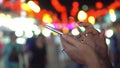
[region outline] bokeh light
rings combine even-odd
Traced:
[[[96,2],[95,6],[97,6],[95,7],[99,9],[103,8],[103,3],[101,2]]]
[[[109,38],[113,36],[114,32],[112,29],[109,29],[105,31],[105,36]]]
[[[80,33],[77,28],[75,28],[71,31],[72,35],[76,36],[80,34]]]
[[[45,37],[49,37],[50,36],[52,31],[46,28],[45,27],[42,31],[42,33]]]
[[[16,43],[21,44],[25,44],[26,40],[25,38],[17,38],[16,41]]]
[[[85,11],[81,10],[78,12],[78,16],[77,17],[79,21],[83,21],[86,20],[87,16],[87,13]]]
[[[48,14],[44,14],[42,20],[44,23],[51,24],[53,21],[50,15]]]
[[[110,9],[109,11],[110,17],[112,22],[115,22],[116,21],[116,17],[115,10],[114,9]]]
[[[30,31],[25,31],[25,37],[29,38],[33,37],[33,32],[29,30]]]
[[[93,26],[95,23],[95,17],[91,16],[88,18],[88,22],[92,24]]]
[[[19,37],[23,36],[24,34],[24,32],[19,30],[18,29],[15,33],[16,36]]]
[[[69,29],[66,27],[65,26],[62,30],[63,33],[65,34],[69,33]]]
[[[21,5],[21,9],[24,10],[28,12],[32,11],[29,6],[25,3],[22,3]]]
[[[85,27],[79,26],[79,30],[80,28],[81,32],[85,32],[86,28],[85,30]]]
[[[40,8],[37,4],[32,1],[30,1],[27,3],[30,8],[35,12],[37,13],[40,12]]]

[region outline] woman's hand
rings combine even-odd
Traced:
[[[74,39],[74,38],[69,35],[62,35],[61,38],[63,46],[66,52],[71,59],[77,62],[82,64],[86,64],[88,67],[89,68],[100,68],[100,65],[99,60],[96,54],[94,49],[90,46],[89,46],[86,44],[84,44],[80,42],[79,41]]]
[[[64,46],[65,50],[71,59],[79,63],[85,64],[88,65],[89,68],[92,66],[92,68],[94,68],[94,65],[96,67],[95,68],[99,68],[101,64],[101,67],[104,68],[112,68],[112,66],[109,59],[108,54],[108,50],[105,40],[104,32],[100,33],[96,30],[94,28],[91,24],[87,23],[78,23],[79,26],[81,26],[85,27],[86,31],[80,34],[77,38],[77,41],[73,36],[67,35],[62,35],[61,38],[63,46]],[[100,60],[100,64],[99,63]],[[90,62],[91,61],[93,62]],[[94,63],[95,61],[95,64]]]
[[[87,23],[78,23],[79,26],[81,26],[85,27],[86,31],[80,34],[80,38],[78,39],[82,40],[80,39],[85,39],[89,41],[85,42],[94,49],[95,49],[98,55],[101,59],[106,59],[104,58],[108,57],[108,50],[105,40],[104,32],[100,33],[95,29],[94,28],[91,24]],[[84,35],[88,34],[87,35],[87,36]]]
[[[111,68],[112,67],[108,54],[108,48],[105,41],[104,31],[100,33],[96,30],[94,28],[91,24],[87,23],[78,23],[79,26],[81,26],[85,27],[86,31],[80,34],[80,38],[78,39],[81,40],[79,41],[84,40],[84,44],[85,43],[93,48],[98,56],[101,62],[101,66],[107,68]]]

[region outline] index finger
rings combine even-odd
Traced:
[[[65,41],[70,44],[72,45],[70,46],[77,47],[80,45],[83,45],[77,40],[76,40],[72,37],[68,35],[64,35],[63,33],[62,37],[64,40]]]

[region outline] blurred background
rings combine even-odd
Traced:
[[[28,68],[29,66],[29,57],[30,45],[31,47],[33,42],[34,44],[36,40],[33,39],[36,39],[41,33],[44,37],[45,35],[46,50],[45,54],[47,59],[45,64],[45,68],[84,68],[83,65],[81,65],[70,60],[66,53],[61,50],[64,48],[62,48],[60,39],[58,34],[49,30],[44,27],[45,24],[49,25],[57,29],[66,34],[69,33],[70,33],[76,36],[77,35],[81,34],[80,33],[76,27],[75,23],[77,22],[75,21],[80,21],[90,23],[94,26],[95,30],[96,29],[100,32],[104,30],[105,30],[106,42],[108,46],[109,50],[110,57],[111,59],[111,63],[113,64],[114,68],[120,68],[119,65],[120,67],[120,0],[0,0],[0,68],[4,68],[4,61],[3,63],[4,57],[2,57],[2,51],[4,48],[4,46],[10,42],[10,36],[11,32],[15,32],[16,37],[17,35],[16,42],[16,43],[21,45],[23,47],[24,57],[25,58],[21,59],[20,67],[23,68]],[[85,31],[85,28],[83,27],[79,28],[83,31]]]

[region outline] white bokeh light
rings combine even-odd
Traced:
[[[45,37],[49,37],[51,34],[51,30],[50,30],[46,28],[45,27],[42,31],[42,33]]]
[[[24,32],[22,31],[15,31],[15,35],[18,37],[19,37],[23,36]]]
[[[77,28],[76,28],[72,30],[71,33],[76,36],[80,34],[80,33]]]
[[[113,36],[114,32],[112,29],[109,29],[105,31],[105,36],[109,38]]]
[[[25,38],[17,38],[16,41],[18,44],[25,44],[26,40],[25,42]]]

